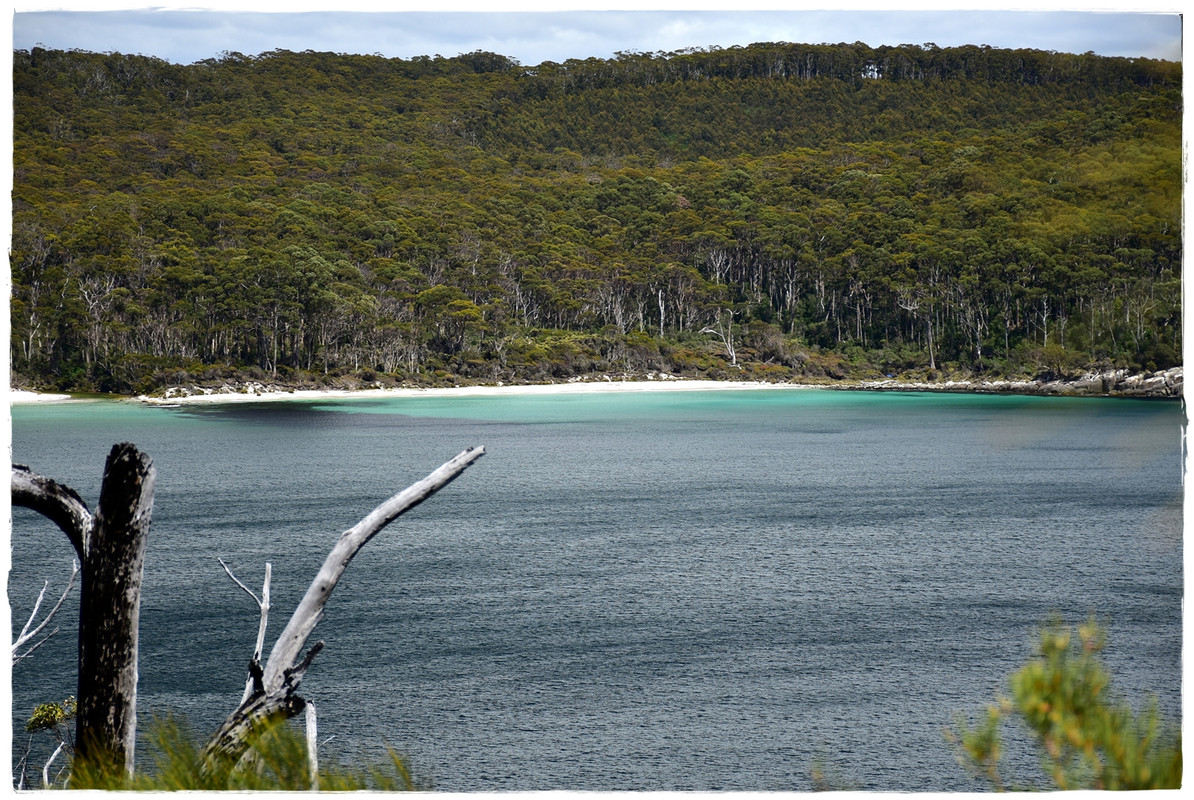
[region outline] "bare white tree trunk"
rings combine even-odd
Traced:
[[[728,355],[732,366],[741,368],[737,362],[732,330],[733,311],[729,310],[728,324],[724,328],[721,321],[720,312],[717,321],[717,328],[706,327],[699,332],[714,335],[721,339]]]
[[[307,700],[305,712],[305,728],[309,771],[310,775],[310,791],[319,791],[318,772],[317,729],[316,707],[313,702]]]
[[[276,691],[286,679],[286,672],[292,669],[307,639],[323,615],[326,603],[352,559],[367,542],[399,516],[422,502],[454,479],[485,452],[482,446],[462,452],[429,475],[381,504],[355,526],[341,534],[274,646],[264,669],[263,682],[266,691]]]

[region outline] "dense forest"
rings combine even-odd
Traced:
[[[491,52],[403,59],[308,52],[229,53],[184,67],[150,57],[39,49],[14,52],[14,163],[10,353],[14,384],[42,388],[142,393],[176,384],[255,380],[310,385],[539,381],[600,374],[788,379],[948,375],[1037,376],[1098,368],[1160,369],[1181,363],[1181,66],[1171,62],[978,47],[761,44],[525,65]]]

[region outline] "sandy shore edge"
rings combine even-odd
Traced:
[[[930,392],[1054,396],[1087,396],[1179,399],[1183,394],[1183,368],[1176,367],[1154,373],[1128,374],[1126,370],[1091,373],[1078,380],[1047,382],[996,380],[953,380],[942,382],[914,382],[894,380],[843,381],[835,384],[787,382],[731,381],[678,378],[668,375],[653,379],[597,380],[573,380],[549,384],[478,385],[436,388],[401,387],[387,388],[306,390],[252,382],[241,385],[227,385],[216,388],[196,387],[176,387],[167,390],[163,396],[140,396],[124,399],[142,404],[169,407],[206,404],[433,397],[465,397],[653,392],[797,389]],[[50,403],[92,399],[88,397],[75,398],[70,395],[9,390],[9,404]]]
[[[138,396],[133,400],[150,405],[171,406],[228,403],[405,398],[432,397],[465,397],[616,393],[646,392],[825,388],[807,384],[703,380],[643,380],[639,381],[582,381],[554,384],[484,385],[439,388],[392,388],[349,390],[271,390],[264,386],[250,385],[243,391],[206,390],[201,393],[174,393],[165,397]]]
[[[41,393],[22,390],[10,390],[7,392],[8,402],[13,405],[24,404],[62,402],[72,400],[71,396],[67,394],[59,394]]]
[[[141,403],[168,406],[191,404],[298,400],[535,395],[555,395],[575,393],[653,392],[797,389],[934,392],[941,393],[1158,398],[1177,398],[1183,395],[1183,367],[1175,367],[1168,370],[1135,374],[1122,369],[1088,374],[1076,380],[1051,381],[949,380],[942,382],[912,382],[888,379],[876,381],[845,381],[833,384],[814,384],[795,382],[731,381],[679,378],[665,374],[645,378],[582,380],[577,379],[551,384],[480,385],[444,388],[380,388],[356,390],[296,390],[254,382],[241,386],[174,388],[167,390],[164,397],[135,397]]]

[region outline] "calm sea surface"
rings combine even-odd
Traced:
[[[1133,698],[1154,694],[1169,719],[1179,720],[1182,588],[1182,408],[1179,403],[795,390],[364,400],[162,409],[108,401],[13,408],[13,460],[74,487],[94,510],[106,453],[115,441],[133,441],[154,458],[159,478],[143,595],[140,694],[142,728],[155,714],[182,713],[196,731],[209,731],[238,703],[258,621],[257,606],[222,572],[217,557],[258,588],[267,561],[273,563],[271,638],[278,633],[336,537],[387,497],[471,445],[489,452],[453,484],[379,535],[355,559],[315,634],[327,642],[304,681],[303,694],[316,703],[326,752],[351,760],[380,760],[387,745],[407,754],[417,775],[442,790],[808,790],[816,768],[842,789],[967,790],[982,788],[958,764],[943,733],[958,713],[977,714],[1032,651],[1035,629],[1054,613],[1075,624],[1094,614],[1111,624],[1107,658],[1120,691]],[[45,578],[61,589],[74,555],[64,535],[37,515],[15,509],[9,597],[19,628]],[[18,726],[35,704],[74,693],[76,604],[49,645],[14,668],[13,716]],[[1012,745],[1012,778],[1032,779],[1036,756]]]

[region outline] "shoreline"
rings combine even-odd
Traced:
[[[24,390],[9,389],[7,393],[9,405],[28,404],[57,403],[70,401],[74,399],[70,394],[63,394],[43,393]]]
[[[1125,370],[1115,370],[1099,373],[1089,373],[1076,380],[1037,381],[1029,380],[948,380],[938,383],[897,381],[893,379],[860,381],[858,389],[872,391],[917,391],[950,393],[1003,394],[1033,396],[1097,397],[1129,399],[1183,399],[1183,366],[1149,373],[1130,374]]]
[[[164,397],[137,396],[134,400],[144,404],[161,406],[196,405],[226,403],[440,397],[467,397],[619,393],[674,391],[730,391],[737,390],[826,388],[811,384],[779,383],[665,378],[656,380],[573,381],[548,384],[505,384],[446,387],[397,387],[389,388],[308,390],[279,388],[261,384],[249,384],[242,388],[222,387],[218,390],[206,389],[168,391]]]
[[[1064,381],[992,380],[904,381],[893,379],[840,381],[832,383],[737,381],[680,378],[664,374],[631,379],[573,379],[558,383],[530,384],[483,384],[449,387],[381,387],[350,389],[304,389],[254,382],[214,387],[171,387],[160,396],[112,397],[121,400],[162,407],[227,403],[438,397],[477,397],[507,395],[544,395],[641,392],[648,391],[730,391],[776,389],[977,394],[1154,399],[1180,399],[1183,395],[1183,367],[1168,370],[1129,375],[1126,370],[1090,373],[1077,380]],[[85,401],[93,396],[77,398],[68,394],[46,394],[22,390],[8,391],[10,405]]]

